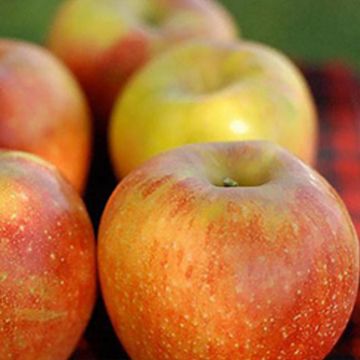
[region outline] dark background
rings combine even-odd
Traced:
[[[220,0],[233,14],[237,20],[244,37],[263,42],[281,49],[294,58],[315,64],[319,64],[332,60],[343,60],[352,66],[360,73],[360,0],[355,0]],[[61,0],[0,0],[0,36],[15,37],[41,42],[45,39],[51,17]]]

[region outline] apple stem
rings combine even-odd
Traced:
[[[224,177],[223,183],[224,187],[237,187],[239,186],[238,182],[237,182],[231,178],[230,177],[226,177],[225,179]]]

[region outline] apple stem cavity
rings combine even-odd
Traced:
[[[229,177],[225,177],[223,181],[223,186],[226,187],[237,187],[239,186],[238,182]]]

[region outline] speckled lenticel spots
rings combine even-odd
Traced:
[[[214,186],[205,176],[203,166],[200,170],[192,164],[199,158],[196,145],[183,158],[179,149],[176,153],[176,166],[169,166],[171,153],[154,160],[138,170],[143,180],[129,176],[119,186],[108,205],[102,220],[99,239],[99,259],[101,284],[107,308],[117,333],[132,359],[137,360],[161,360],[165,359],[200,360],[323,360],[343,331],[355,300],[359,273],[358,242],[346,212],[327,189],[316,185],[321,179],[306,181],[308,169],[295,162],[292,170],[276,179],[278,188],[268,183],[269,188],[252,188],[226,189]],[[148,181],[159,186],[145,199],[142,193]],[[212,165],[217,155],[214,145],[208,145]],[[168,181],[156,181],[156,172],[161,180],[170,171],[172,175]],[[224,145],[231,154],[231,145]],[[162,169],[161,160],[168,164]]]
[[[19,153],[0,152],[0,345],[0,359],[24,360],[41,359],[64,359],[69,357],[88,321],[95,297],[95,254],[93,232],[87,213],[78,195],[51,167],[31,156]],[[58,206],[53,206],[55,200]]]

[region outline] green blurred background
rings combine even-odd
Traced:
[[[316,64],[320,64],[332,60],[343,60],[360,72],[360,0],[220,0],[232,12],[241,27],[244,37],[263,42],[281,49],[294,58]],[[40,42],[44,40],[51,17],[61,0],[0,0],[0,36],[15,37]]]

